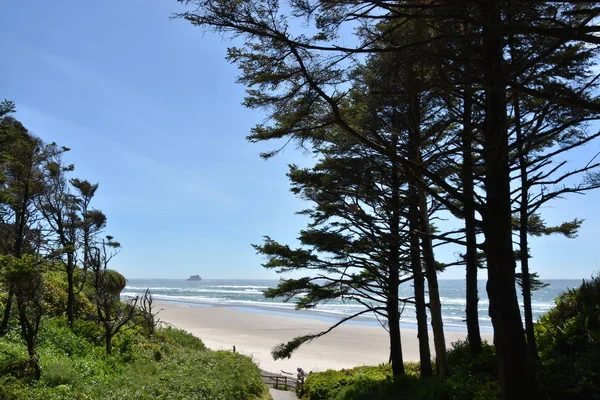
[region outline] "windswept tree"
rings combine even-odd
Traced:
[[[36,201],[46,192],[43,176],[43,166],[52,157],[61,151],[54,146],[45,144],[42,140],[34,136],[17,120],[10,116],[5,116],[0,119],[0,141],[2,148],[0,155],[0,173],[2,177],[0,188],[0,210],[1,215],[0,228],[2,235],[0,242],[0,254],[9,254],[18,259],[27,254],[39,253],[42,245],[45,240],[45,233],[42,227],[42,217],[36,205]],[[6,304],[0,326],[0,334],[6,331],[11,311],[14,291],[9,283]]]
[[[333,168],[332,159],[338,158],[338,163],[357,164],[361,158],[370,159],[369,164],[362,165],[367,174],[378,171],[376,175],[366,176],[357,169],[330,171],[330,175],[343,176],[347,187],[358,188],[352,190],[344,189],[351,193],[356,192],[357,199],[368,194],[370,202],[379,202],[379,208],[396,214],[387,216],[391,219],[396,218],[402,221],[406,243],[410,244],[403,257],[407,257],[407,267],[413,276],[415,292],[414,299],[418,322],[421,359],[421,376],[426,377],[431,376],[431,369],[425,298],[425,281],[428,285],[431,315],[438,373],[443,377],[449,375],[437,278],[438,267],[433,252],[433,228],[430,222],[430,213],[438,211],[441,203],[428,198],[428,193],[420,187],[419,182],[428,182],[422,174],[409,172],[394,162],[393,158],[362,146],[360,142],[352,141],[354,148],[343,147],[344,132],[318,120],[318,115],[305,116],[305,128],[296,135],[304,140],[310,140],[317,152],[326,156],[319,168]],[[348,101],[341,106],[351,125],[362,133],[388,148],[391,154],[404,156],[415,165],[430,165],[440,172],[449,169],[444,158],[436,156],[436,149],[443,147],[457,148],[453,143],[452,120],[448,119],[439,96],[425,89],[424,81],[431,79],[431,69],[427,67],[426,52],[422,50],[402,53],[378,54],[370,57],[365,67],[357,70],[354,74],[356,80],[353,92]],[[399,250],[384,239],[389,235],[396,236],[401,232],[392,228],[395,224],[388,221],[390,233],[374,232],[370,227],[371,240],[381,240],[383,247],[390,246],[390,252]],[[317,184],[304,197],[321,204],[312,197],[327,186]],[[284,113],[278,120],[284,125],[289,121],[294,121],[296,117]],[[267,129],[260,127],[255,131],[257,136],[267,133]],[[393,268],[393,263],[383,263],[379,268]],[[369,187],[368,179],[376,189],[367,189],[366,193],[361,192]],[[405,205],[403,210],[393,205],[394,202]],[[361,222],[347,220],[352,226]],[[421,31],[415,28],[415,35]],[[329,140],[329,146],[322,145]],[[296,176],[291,174],[293,183]]]
[[[74,170],[74,165],[64,165],[60,154],[46,163],[44,179],[46,190],[37,203],[51,234],[51,239],[48,244],[48,255],[57,265],[61,265],[66,274],[67,280],[67,302],[66,313],[69,324],[73,324],[76,287],[75,283],[79,251],[82,221],[77,196],[73,193],[66,174]]]
[[[1,254],[10,254],[17,258],[25,254],[40,254],[64,267],[67,277],[67,302],[66,313],[69,321],[73,322],[75,295],[82,289],[88,264],[89,244],[105,226],[106,216],[89,205],[99,185],[83,180],[75,179],[68,180],[67,173],[73,170],[73,166],[65,166],[62,162],[62,156],[68,149],[52,143],[47,144],[31,134],[20,122],[9,115],[11,107],[4,105],[7,111],[0,121],[0,141],[2,148],[0,155],[1,182],[0,191],[0,206],[1,214],[0,229],[3,233],[0,248]],[[9,284],[6,305],[0,327],[0,332],[5,332],[10,316],[13,300],[13,291]],[[80,282],[76,282],[78,274],[83,278]],[[81,274],[76,273],[80,266]]]
[[[138,302],[139,313],[144,322],[144,325],[148,331],[149,336],[153,336],[157,327],[161,322],[159,316],[160,310],[156,310],[152,293],[149,288],[144,293],[140,298]]]
[[[138,296],[123,303],[120,298],[120,294],[126,283],[125,278],[117,272],[108,268],[110,262],[118,253],[118,249],[122,246],[110,236],[92,246],[89,256],[90,267],[92,274],[92,285],[94,289],[92,299],[96,309],[96,313],[92,318],[96,320],[102,327],[104,331],[105,348],[107,355],[111,355],[113,347],[113,338],[121,331],[127,328],[129,323],[136,316],[136,306],[138,302]]]
[[[515,35],[507,39],[510,69],[522,72],[512,78],[514,88],[508,99],[511,142],[509,146],[512,160],[511,164],[514,210],[518,216],[515,220],[518,249],[517,253],[521,271],[518,276],[523,296],[526,334],[529,351],[533,358],[537,358],[537,349],[534,332],[531,299],[532,291],[538,284],[530,271],[529,260],[531,256],[528,237],[557,233],[573,238],[582,221],[575,219],[556,226],[547,226],[540,211],[545,204],[570,193],[583,193],[598,188],[598,184],[586,178],[600,167],[597,155],[572,164],[563,158],[570,151],[587,145],[600,136],[600,131],[590,132],[589,122],[599,118],[599,111],[566,102],[558,102],[551,98],[541,98],[537,94],[519,89],[533,81],[542,92],[554,92],[582,102],[597,102],[598,74],[589,69],[599,54],[596,47],[558,37],[530,36]],[[544,17],[548,22],[547,28],[553,25],[556,9],[533,4],[508,9],[507,20]],[[585,24],[589,16],[571,11],[573,22]],[[531,60],[544,59],[544,63],[536,63]]]
[[[0,118],[1,118],[9,114],[16,112],[16,104],[12,101],[6,99],[1,102],[0,103]]]
[[[272,355],[276,358],[288,357],[301,344],[324,335],[342,323],[365,314],[372,314],[383,320],[390,337],[390,356],[394,375],[404,375],[399,321],[401,312],[406,303],[416,303],[412,298],[403,299],[399,297],[399,285],[413,279],[408,249],[408,206],[405,194],[399,192],[407,188],[400,171],[393,175],[388,174],[389,163],[376,154],[364,154],[360,146],[351,142],[323,145],[322,151],[327,155],[312,169],[302,169],[292,166],[288,175],[292,183],[292,191],[314,205],[303,213],[311,218],[309,226],[299,234],[302,247],[295,249],[278,243],[267,237],[262,245],[254,247],[269,260],[263,265],[280,273],[300,271],[308,275],[302,278],[282,280],[278,286],[265,292],[266,297],[294,298],[298,309],[308,309],[335,299],[360,306],[355,313],[344,318],[325,331],[296,338],[275,348]],[[427,339],[426,315],[422,315],[419,333]],[[429,343],[424,344],[424,365],[430,362]],[[424,298],[420,305],[425,308]]]
[[[79,232],[77,249],[78,247],[78,268],[74,277],[74,294],[80,293],[83,289],[88,279],[88,274],[90,267],[90,256],[92,248],[97,241],[99,235],[106,226],[107,218],[103,212],[97,209],[93,208],[91,204],[98,188],[99,184],[93,184],[86,180],[82,180],[75,178],[70,180],[71,185],[75,190],[73,201],[74,200],[78,214],[78,226]]]
[[[82,268],[85,272],[89,266],[89,262],[88,258],[91,245],[101,231],[106,225],[106,216],[100,211],[92,207],[91,203],[100,184],[93,184],[86,180],[74,178],[70,180],[70,184],[76,190],[75,198],[80,214],[81,243],[82,263]]]
[[[549,53],[532,54],[525,69],[508,63],[509,43],[512,37],[560,39],[566,42],[584,42],[592,48],[600,43],[595,34],[598,2],[499,1],[495,0],[458,2],[447,0],[428,2],[417,0],[397,2],[363,1],[359,2],[310,0],[298,2],[181,0],[196,7],[181,15],[193,24],[242,38],[245,47],[229,49],[229,58],[241,67],[240,81],[249,87],[246,106],[267,109],[270,121],[256,127],[251,139],[303,138],[317,126],[335,125],[364,146],[390,158],[414,177],[421,188],[457,215],[465,215],[460,205],[465,204],[464,191],[452,185],[448,176],[394,151],[351,124],[351,115],[342,108],[352,94],[353,66],[363,64],[365,54],[400,52],[433,44],[431,56],[442,65],[441,70],[448,71],[464,64],[461,59],[463,53],[450,54],[440,51],[458,42],[473,43],[469,56],[478,69],[466,80],[458,80],[452,75],[444,75],[446,79],[431,83],[430,89],[449,92],[463,88],[474,89],[481,111],[479,130],[482,193],[472,193],[482,198],[479,227],[485,240],[483,244],[487,270],[487,289],[503,399],[526,399],[538,396],[532,358],[528,351],[515,287],[516,267],[512,236],[511,159],[509,124],[509,96],[517,92],[530,95],[537,99],[578,108],[599,111],[600,107],[595,100],[539,84],[538,75],[526,80],[518,79],[528,67],[548,63]],[[383,37],[405,35],[405,27],[420,24],[427,26],[427,37],[388,46]],[[374,41],[370,34],[382,23],[387,24]],[[467,24],[469,29],[448,32],[446,27]],[[513,11],[534,6],[535,12],[520,14]],[[354,29],[352,37],[342,34]],[[303,23],[301,31],[295,29]]]

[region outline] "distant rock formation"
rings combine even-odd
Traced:
[[[202,281],[202,278],[198,275],[194,275],[190,276],[187,280],[186,278],[186,281]]]

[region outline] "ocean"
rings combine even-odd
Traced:
[[[170,279],[131,279],[122,293],[122,297],[130,297],[143,294],[149,288],[155,300],[179,303],[193,306],[208,307],[228,307],[242,311],[318,319],[334,322],[363,309],[362,305],[352,302],[332,301],[321,305],[310,311],[296,310],[293,301],[287,302],[282,299],[265,299],[262,294],[263,290],[277,285],[278,280],[209,279],[201,281],[190,281]],[[465,302],[465,282],[461,280],[439,280],[439,286],[445,328],[453,330],[465,330],[464,316]],[[532,306],[535,320],[553,306],[555,298],[568,289],[581,285],[581,280],[546,280],[549,286],[533,293]],[[484,280],[479,282],[479,315],[480,325],[483,332],[491,332],[491,321],[488,315],[488,302]],[[414,307],[407,304],[401,315],[401,324],[405,327],[415,327],[416,323]],[[372,325],[380,323],[374,315],[365,314],[352,323]],[[412,294],[412,285],[406,284],[400,287],[401,296],[409,298]]]

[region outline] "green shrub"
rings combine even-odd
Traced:
[[[484,400],[501,399],[501,390],[499,382],[495,381],[488,381],[478,386],[476,390],[474,395],[473,400]]]
[[[39,347],[44,348],[51,348],[68,356],[80,356],[82,357],[94,352],[94,345],[81,336],[72,331],[68,326],[65,318],[46,318],[43,321],[39,335]]]
[[[165,357],[163,348],[160,344],[147,342],[137,343],[135,349],[135,353],[143,358],[158,361],[162,360]]]
[[[497,363],[495,348],[484,341],[482,343],[482,352],[474,358],[470,353],[468,340],[453,342],[448,352],[448,361],[451,367],[452,374],[444,383],[443,393],[447,398],[455,400],[471,400],[476,398],[489,400],[500,399]]]
[[[21,377],[26,369],[29,361],[29,358],[25,347],[18,338],[11,339],[10,335],[0,339],[0,376],[10,374]]]
[[[44,368],[42,376],[42,380],[50,387],[55,387],[61,385],[71,384],[74,377],[69,365],[68,361],[64,360],[60,360]]]
[[[377,366],[364,366],[338,371],[330,370],[323,372],[309,374],[306,380],[304,389],[305,393],[304,398],[312,400],[366,400],[370,399],[377,400],[382,400],[403,398],[415,400],[437,398],[437,392],[441,390],[440,382],[436,379],[426,380],[420,380],[415,374],[418,369],[418,363],[407,364],[407,376],[397,379],[393,379],[391,367],[388,363]]]
[[[345,370],[335,371],[331,370],[323,372],[309,374],[305,383],[305,400],[389,400],[396,399],[429,400],[437,399],[452,400],[492,400],[500,398],[500,387],[497,378],[497,372],[495,349],[484,341],[482,354],[472,359],[466,340],[454,343],[448,353],[448,358],[453,375],[443,381],[435,377],[427,380],[419,379],[419,363],[405,363],[406,376],[394,379],[390,364],[375,366],[363,366]]]
[[[5,400],[26,400],[30,399],[29,391],[27,387],[22,381],[11,375],[6,375],[2,376],[0,373],[0,399]]]
[[[494,376],[498,373],[495,347],[489,344],[484,339],[482,342],[482,351],[477,357],[473,358],[470,351],[468,340],[459,340],[453,343],[447,353],[448,361],[451,366],[453,371],[470,371],[477,374],[485,374]]]
[[[132,364],[131,368],[100,382],[92,388],[88,395],[95,399],[152,399],[156,398],[167,399],[223,399],[240,400],[257,398],[263,394],[264,388],[258,368],[249,357],[229,352],[199,351],[191,351],[185,348],[180,348],[159,362],[148,361]]]
[[[44,274],[45,284],[45,288],[43,296],[43,300],[44,308],[47,314],[53,316],[59,316],[63,314],[66,309],[67,303],[67,280],[65,272],[61,271],[49,271]],[[74,311],[76,315],[84,316],[94,312],[94,308],[88,297],[82,292],[75,294]]]
[[[107,270],[106,273],[107,284],[107,288],[110,292],[116,296],[120,296],[121,291],[125,288],[127,284],[127,280],[123,275],[118,272],[114,270]]]
[[[97,344],[103,343],[102,341],[104,333],[102,328],[96,321],[80,318],[75,318],[73,325],[73,332],[77,335],[85,339],[90,342]]]
[[[556,301],[555,307],[541,317],[535,328],[540,357],[539,378],[542,389],[548,398],[559,399],[581,399],[600,398],[600,275],[584,283],[578,288],[569,290],[561,295]]]
[[[549,312],[542,316],[536,326],[538,337],[538,346],[541,353],[555,352],[560,353],[583,353],[589,349],[595,348],[600,342],[600,275],[589,281],[584,281],[579,288],[569,290],[556,299],[556,304]]]
[[[132,360],[134,357],[134,347],[140,340],[139,334],[135,331],[126,329],[127,330],[121,330],[113,339],[113,351],[116,351],[128,361]]]
[[[102,342],[87,339],[98,332],[90,322],[76,318],[73,330],[68,326],[64,317],[45,317],[42,322],[38,346],[42,376],[38,382],[27,380],[24,373],[28,360],[25,347],[17,331],[11,330],[0,342],[0,400],[69,400],[116,399],[123,400],[160,399],[164,400],[191,399],[245,400],[265,399],[266,388],[262,381],[259,368],[249,357],[230,352],[207,350],[201,340],[184,331],[173,328],[161,329],[149,339],[140,327],[130,326],[115,338],[115,352],[113,356],[106,356]]]
[[[155,336],[156,340],[163,341],[170,345],[174,344],[178,346],[184,347],[191,350],[200,351],[206,350],[206,347],[202,341],[202,340],[188,332],[180,329],[174,328],[169,326],[165,328],[162,327],[156,330]]]
[[[1,288],[0,289],[0,309],[4,309],[6,303],[7,293],[6,291]]]
[[[61,277],[59,273],[55,272],[53,273],[45,273],[46,286],[43,298],[44,304],[44,308],[48,314],[56,316],[63,314],[66,309],[67,301],[67,285],[66,280]]]

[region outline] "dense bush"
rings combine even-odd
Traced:
[[[27,400],[30,398],[28,389],[25,383],[12,375],[4,375],[0,374],[0,399],[5,400]]]
[[[112,357],[106,356],[102,343],[85,336],[94,336],[92,325],[76,319],[75,330],[70,330],[64,317],[45,317],[42,323],[38,346],[42,375],[39,381],[32,381],[26,369],[28,360],[27,351],[16,331],[12,330],[0,340],[0,400],[20,399],[31,400],[74,399],[221,399],[226,400],[263,398],[266,389],[260,377],[260,371],[249,357],[229,352],[217,352],[206,349],[201,340],[186,332],[171,327],[159,329],[153,337],[149,338],[143,334],[144,330],[138,327],[131,327],[115,337],[115,351]]]
[[[500,398],[500,388],[497,379],[495,352],[493,347],[484,342],[484,352],[473,360],[469,354],[467,342],[463,341],[454,344],[452,349],[447,354],[452,367],[452,376],[444,381],[434,378],[427,380],[418,379],[419,363],[405,363],[407,375],[399,379],[393,379],[391,365],[363,366],[352,369],[337,371],[328,371],[310,374],[306,381],[304,398],[308,400],[326,400],[330,399],[359,400],[365,399],[382,400],[402,399],[429,400],[437,399],[452,400],[491,400]]]
[[[377,366],[364,366],[343,370],[330,370],[323,372],[309,374],[305,383],[305,394],[304,398],[312,400],[339,400],[346,399],[350,400],[369,399],[376,400],[398,398],[395,393],[406,393],[409,387],[419,383],[417,377],[411,374],[400,382],[393,380],[391,366],[386,364]],[[417,394],[411,391],[412,396]],[[419,399],[416,396],[412,398]]]
[[[536,325],[536,335],[541,358],[539,372],[540,383],[547,397],[554,399],[583,399],[600,398],[600,275],[584,283],[578,288],[569,290],[560,296],[556,301],[555,307],[542,317]]]
[[[57,271],[49,271],[44,273],[45,287],[43,298],[45,312],[50,315],[57,316],[64,314],[67,303],[67,283],[64,274]],[[85,291],[78,292],[75,296],[74,310],[76,315],[84,316],[94,312],[94,307],[90,301]]]
[[[207,349],[202,341],[202,340],[193,335],[186,331],[174,328],[169,326],[169,327],[158,329],[155,333],[155,340],[159,341],[163,341],[172,344],[176,344],[183,347],[193,350],[201,351]]]
[[[106,277],[108,289],[113,295],[119,296],[121,292],[126,286],[127,282],[125,277],[117,271],[113,270],[106,270]]]
[[[71,330],[67,324],[66,318],[62,317],[50,318],[45,319],[38,338],[40,350],[50,350],[54,353],[59,353],[67,356],[84,357],[96,351],[95,345],[82,336]]]
[[[499,383],[497,380],[498,372],[496,355],[494,347],[483,341],[481,354],[475,357],[471,355],[467,340],[454,342],[448,352],[448,360],[452,369],[452,374],[444,383],[442,398],[447,398],[455,400],[488,399],[499,399],[501,394]]]
[[[536,325],[536,334],[540,356],[537,371],[543,398],[552,400],[585,399],[600,399],[600,277],[596,277],[577,288],[567,291],[556,300],[556,306],[541,318]],[[418,365],[408,365],[408,376],[394,381],[390,365],[358,367],[350,370],[330,371],[310,374],[306,381],[306,400],[345,399],[349,400],[370,399],[376,400],[403,399],[485,400],[500,398],[500,387],[497,378],[497,365],[494,347],[484,342],[482,353],[475,358],[471,357],[467,341],[458,341],[448,352],[448,358],[453,374],[443,382],[435,378],[426,381],[417,379]]]
[[[43,378],[43,382],[52,387],[56,387],[62,385],[72,384],[75,378],[71,367],[69,363],[65,360],[59,360],[47,366],[44,371]]]
[[[43,298],[43,306],[47,313],[43,318],[37,340],[41,377],[36,382],[28,369],[29,359],[26,348],[20,336],[17,318],[13,315],[7,334],[0,338],[0,400],[43,400],[76,399],[85,400],[108,399],[132,400],[153,399],[207,399],[240,400],[265,398],[266,388],[260,377],[260,371],[250,358],[234,353],[208,350],[200,339],[187,332],[171,327],[158,328],[152,336],[138,321],[132,321],[113,338],[113,356],[107,356],[104,346],[103,331],[94,318],[94,307],[89,299],[93,295],[91,286],[85,285],[76,298],[76,317],[71,328],[64,314],[66,302],[66,282],[64,273],[57,271],[45,272],[46,288]],[[123,275],[110,271],[112,289],[116,294],[125,286]]]
[[[260,369],[250,358],[237,353],[207,350],[201,340],[183,331],[173,328],[158,329],[155,336],[148,338],[140,334],[143,330],[130,329],[119,335],[115,347],[115,355],[107,357],[101,344],[96,344],[70,330],[64,318],[55,318],[44,319],[40,339],[39,349],[42,378],[37,382],[29,380],[24,372],[28,358],[23,345],[17,335],[9,335],[0,340],[0,373],[3,377],[0,383],[0,399],[28,399],[32,400],[61,399],[207,399],[238,400],[263,398],[266,389],[260,377]]]
[[[111,399],[137,398],[142,399],[182,399],[186,398],[209,399],[250,399],[260,396],[265,389],[258,368],[249,358],[230,352],[217,352],[209,351],[193,352],[182,348],[172,352],[172,355],[159,362],[148,360],[135,363],[136,367],[96,386],[90,394],[92,398]]]
[[[9,335],[4,337],[0,338],[0,376],[10,374],[16,376],[20,376],[23,374],[28,363],[29,358],[25,347],[20,342],[19,338],[11,338]]]
[[[490,345],[487,341],[483,340],[482,345],[482,352],[474,358],[471,355],[469,345],[467,340],[460,340],[451,344],[453,345],[448,351],[448,360],[451,365],[453,365],[453,370],[458,371],[468,370],[471,374],[490,375],[494,376],[497,375],[497,367],[496,352],[494,346]]]

